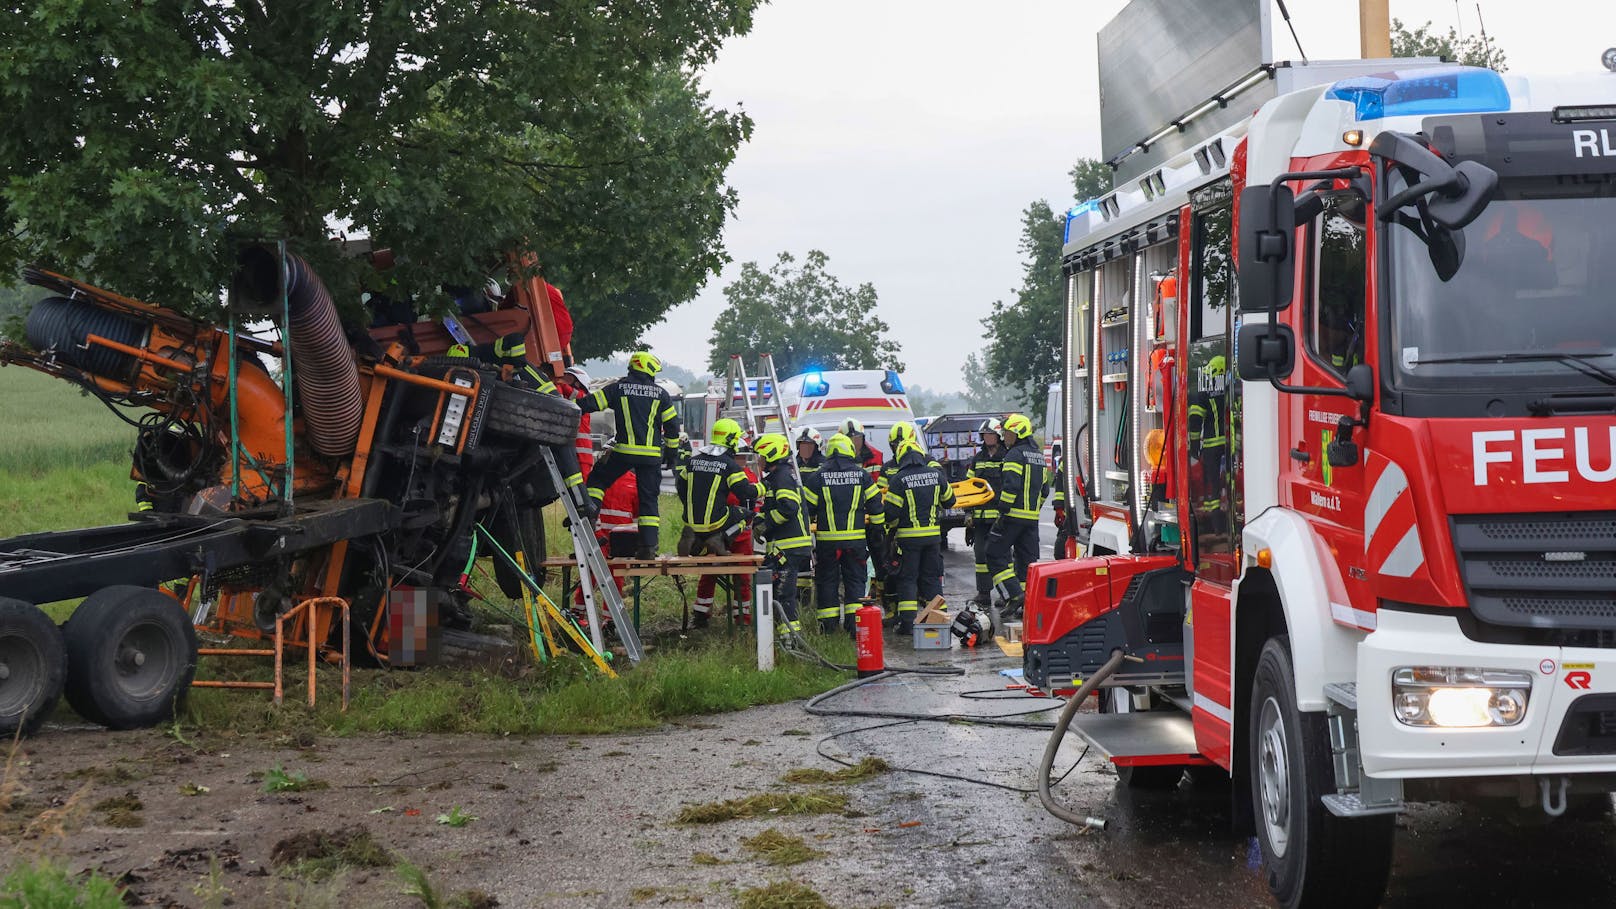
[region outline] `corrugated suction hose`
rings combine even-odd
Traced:
[[[124,314],[101,308],[87,301],[56,296],[41,300],[33,307],[26,320],[25,333],[30,345],[37,351],[53,350],[60,361],[89,373],[126,383],[133,382],[140,365],[136,357],[98,345],[86,346],[86,338],[92,334],[133,347],[143,347],[150,327],[140,320]]]
[[[329,291],[305,260],[288,253],[286,285],[290,321],[292,368],[309,444],[320,456],[341,457],[354,453],[364,411],[354,353],[345,336]],[[239,254],[234,286],[236,293],[253,305],[278,308],[280,292],[279,257],[274,251],[259,247],[248,247]]]

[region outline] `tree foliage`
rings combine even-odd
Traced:
[[[1450,27],[1445,34],[1435,32],[1431,21],[1412,29],[1398,19],[1392,19],[1391,52],[1394,57],[1432,56],[1467,65],[1490,68],[1500,72],[1507,71],[1505,52],[1488,36],[1477,34],[1461,37],[1455,28]]]
[[[1020,249],[1024,259],[1024,275],[1013,302],[995,301],[990,315],[983,319],[986,343],[980,361],[968,359],[966,366],[968,388],[982,382],[996,387],[1003,396],[968,391],[967,397],[983,404],[1017,404],[1036,420],[1043,413],[1049,383],[1059,381],[1064,319],[1064,289],[1060,263],[1065,218],[1053,212],[1048,202],[1041,200],[1032,203],[1023,211]],[[1095,158],[1082,158],[1069,171],[1076,199],[1084,200],[1103,195],[1111,190],[1111,168]],[[985,405],[984,410],[1004,409]]]
[[[811,369],[905,369],[898,357],[899,345],[888,337],[889,325],[876,314],[877,292],[869,282],[850,289],[827,271],[828,257],[820,250],[810,250],[798,268],[794,256],[783,252],[766,272],[755,262],[743,263],[740,276],[722,290],[728,305],[713,324],[709,368],[719,376],[727,372],[729,355],[740,353],[749,361],[761,353],[771,353],[779,376],[786,377]]]
[[[585,357],[625,348],[669,307],[690,298],[725,263],[719,232],[735,201],[722,176],[751,126],[746,116],[713,108],[692,75],[712,59],[724,38],[747,31],[758,0],[646,3],[629,0],[553,0],[540,4],[445,0],[200,0],[196,2],[74,3],[31,0],[0,20],[0,115],[10,126],[0,137],[0,269],[35,261],[139,297],[192,309],[208,307],[231,270],[238,240],[283,237],[314,264],[341,298],[353,299],[361,286],[436,302],[439,283],[477,284],[510,248],[523,244],[537,252],[551,280],[564,287],[580,328],[574,348]],[[383,274],[338,252],[332,237],[363,234],[396,251],[399,265]]]

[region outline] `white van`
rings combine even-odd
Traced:
[[[865,425],[867,444],[882,452],[884,459],[892,456],[887,443],[889,427],[898,422],[912,422],[914,418],[901,377],[893,370],[829,370],[808,372],[781,380],[780,395],[793,431],[812,426],[828,438],[850,416]],[[771,425],[770,431],[781,431]]]

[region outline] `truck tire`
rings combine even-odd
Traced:
[[[1176,789],[1186,771],[1184,765],[1115,765],[1119,782],[1125,789],[1139,791],[1166,791]],[[1124,687],[1103,688],[1099,698],[1099,712],[1104,713],[1130,713],[1135,711],[1130,690]],[[1152,710],[1156,706],[1152,694]]]
[[[1389,815],[1347,819],[1330,814],[1321,801],[1323,795],[1334,790],[1332,761],[1325,716],[1321,713],[1302,713],[1296,705],[1294,673],[1286,635],[1268,640],[1259,657],[1252,688],[1247,761],[1258,842],[1262,853],[1264,878],[1276,902],[1284,909],[1306,909],[1310,907],[1372,907],[1378,905],[1390,875],[1396,817]]]
[[[122,585],[100,589],[84,600],[62,628],[69,669],[65,691],[69,703],[83,718],[113,729],[143,728],[170,720],[188,692],[196,667],[197,637],[188,615],[175,600],[152,588]]]
[[[485,431],[510,438],[554,446],[575,444],[581,412],[576,404],[558,396],[545,394],[503,383],[494,383],[487,388],[491,396],[485,417]]]
[[[67,658],[60,631],[45,613],[32,604],[9,598],[0,598],[0,739],[11,739],[19,733],[27,736],[38,730],[54,708],[62,693],[67,670]]]

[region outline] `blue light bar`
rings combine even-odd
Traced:
[[[885,379],[881,384],[883,392],[887,394],[898,395],[905,394],[905,390],[901,379],[898,373],[892,370],[885,370]]]
[[[802,394],[805,397],[819,397],[827,395],[830,389],[821,372],[811,372],[804,375]]]
[[[1510,96],[1499,73],[1483,68],[1454,66],[1401,71],[1372,76],[1363,76],[1339,81],[1326,90],[1325,97],[1354,103],[1357,120],[1364,121],[1399,116],[1415,116],[1502,111],[1510,110]]]
[[[1070,242],[1072,225],[1075,220],[1082,215],[1098,209],[1098,200],[1088,200],[1080,203],[1068,209],[1065,216],[1063,235],[1063,243]]]

